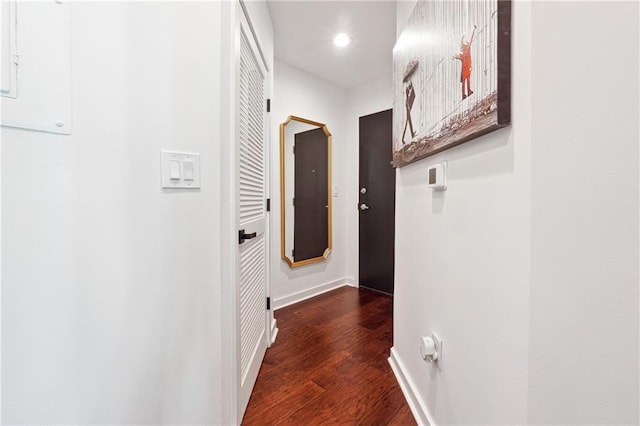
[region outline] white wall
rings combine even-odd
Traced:
[[[344,284],[347,271],[347,255],[349,236],[346,220],[345,190],[349,185],[346,160],[349,150],[349,142],[346,137],[345,118],[347,103],[345,90],[316,78],[307,73],[279,61],[275,61],[274,84],[271,119],[272,137],[271,204],[272,208],[271,235],[271,293],[276,309],[282,306],[309,296],[319,291]],[[339,188],[338,197],[333,197],[333,247],[328,260],[291,269],[280,257],[280,203],[279,184],[280,180],[279,161],[279,126],[290,114],[326,124],[332,135],[332,186]]]
[[[518,2],[514,6],[513,45],[521,47],[513,52],[513,125],[429,158],[398,169],[396,179],[396,243],[394,331],[394,349],[436,424],[466,423],[471,424],[520,424],[526,421],[529,266],[530,190],[530,64],[527,57],[530,41],[527,5]],[[420,336],[436,331],[444,342],[442,372],[436,371],[422,360],[418,350]],[[427,165],[448,160],[448,188],[446,192],[434,192],[426,187]],[[405,25],[398,8],[398,30]]]
[[[220,3],[79,3],[73,4],[73,135],[64,136],[2,128],[2,355],[3,421],[8,424],[105,424],[220,423],[221,402],[220,297],[220,99]],[[161,147],[201,152],[202,190],[165,192],[160,189],[159,154]]]
[[[639,129],[639,2],[586,2],[534,3],[532,17],[534,33],[532,48],[533,121],[532,142],[532,219],[528,419],[529,423],[596,424],[639,424],[638,365],[638,297]],[[572,73],[576,64],[580,64],[580,73]],[[597,25],[599,32],[588,31]]]
[[[393,356],[400,364],[427,417],[433,424],[638,423],[638,166],[638,3],[513,2],[512,119],[511,126],[398,170],[396,204],[396,265]],[[420,336],[436,331],[445,342],[441,372],[421,360],[418,349]],[[444,160],[449,162],[448,191],[434,194],[425,187],[427,165]],[[398,31],[402,30],[414,2],[398,2],[397,15]],[[598,26],[597,34],[587,30]]]
[[[371,114],[393,108],[393,91],[392,78],[390,74],[374,81],[367,82],[348,90],[347,123],[346,122],[348,146],[346,161],[347,186],[343,192],[347,209],[347,228],[349,237],[347,251],[347,276],[351,282],[359,283],[358,268],[358,240],[359,212],[357,208],[359,196],[359,118]]]
[[[3,221],[3,211],[2,196],[3,190],[1,167],[0,169],[0,424],[2,423],[3,415],[2,403],[3,399],[2,392],[2,384],[3,380],[2,369],[3,364],[2,349],[2,342],[3,318],[2,311],[3,301],[2,297],[3,281],[3,271],[2,267],[3,255],[2,249],[3,243],[2,239]],[[0,166],[2,163],[2,149],[1,138],[0,141]],[[2,135],[0,132],[0,138]]]

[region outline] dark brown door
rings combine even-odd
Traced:
[[[359,285],[382,293],[393,294],[394,286],[395,187],[395,169],[391,166],[392,156],[392,109],[359,118],[359,205]]]
[[[328,219],[328,152],[327,137],[322,128],[318,128],[313,130],[297,133],[294,142],[294,154],[295,158],[294,175],[294,238],[293,261],[298,261],[322,256],[328,245],[328,233],[327,229]]]

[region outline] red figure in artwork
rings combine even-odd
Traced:
[[[470,80],[472,67],[471,50],[471,45],[474,39],[476,28],[475,24],[470,40],[467,42],[463,34],[461,41],[461,45],[460,52],[453,58],[460,60],[462,65],[461,70],[462,98],[463,100],[474,93],[471,89],[471,84]]]

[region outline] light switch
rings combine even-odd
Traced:
[[[200,189],[200,156],[198,153],[161,150],[161,187],[167,189]]]
[[[177,160],[170,160],[169,163],[170,179],[173,180],[179,180],[180,178],[180,162]]]
[[[184,175],[183,179],[186,181],[193,181],[194,179],[194,166],[193,161],[188,160],[184,160],[186,161],[183,161],[183,171]]]

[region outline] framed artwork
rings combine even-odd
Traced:
[[[511,60],[511,0],[419,0],[394,48],[393,55],[394,73],[393,167],[399,167],[450,148],[510,124]]]

